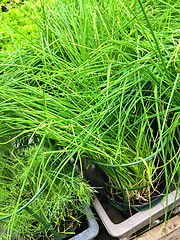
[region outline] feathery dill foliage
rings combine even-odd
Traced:
[[[146,183],[153,183],[148,174],[152,177],[154,170],[154,161],[160,157],[165,169],[166,187],[168,193],[168,181],[167,166],[173,163],[174,168],[173,175],[179,170],[178,152],[179,148],[179,142],[180,90],[179,71],[180,67],[179,56],[179,15],[180,1],[123,1],[119,0],[103,1],[90,0],[64,1],[56,0],[38,3],[41,19],[32,21],[38,25],[39,35],[35,39],[31,39],[26,45],[21,44],[13,55],[0,63],[0,104],[1,126],[0,137],[9,137],[13,134],[22,137],[25,133],[36,134],[41,137],[46,133],[49,139],[53,139],[61,147],[60,154],[69,153],[61,162],[58,172],[59,174],[71,157],[76,154],[75,162],[81,162],[81,157],[85,156],[103,164],[119,165],[133,162],[140,158],[144,158],[154,152],[156,157],[146,165],[142,160],[141,167],[120,168],[118,172],[125,188],[140,184],[139,180],[133,177],[135,175],[140,178],[144,178]],[[112,173],[110,168],[105,167],[106,172],[111,180],[116,186],[116,180]],[[157,155],[156,151],[159,147],[163,150]],[[163,143],[167,136],[167,143],[164,148]],[[55,153],[50,149],[49,154]]]
[[[0,211],[1,219],[6,216],[14,212],[16,208],[20,209],[32,199],[38,191],[42,191],[39,195],[28,207],[42,219],[47,225],[45,230],[46,234],[52,227],[51,223],[53,223],[57,231],[67,234],[68,228],[66,225],[66,219],[68,222],[70,217],[75,222],[79,223],[80,220],[78,216],[85,212],[83,211],[82,203],[84,202],[89,205],[92,199],[94,190],[89,185],[82,181],[82,176],[74,176],[73,181],[72,180],[72,166],[66,165],[60,173],[58,173],[56,165],[59,165],[62,157],[58,154],[45,154],[49,150],[47,144],[38,149],[38,146],[34,145],[28,147],[22,146],[21,149],[11,146],[11,150],[7,150],[1,155],[0,170],[1,190],[0,203]],[[44,225],[36,219],[25,209],[18,213],[9,222],[9,218],[0,221],[6,231],[8,226],[13,228],[13,234],[28,237],[28,239],[34,239],[36,233],[43,232]],[[47,183],[44,188],[40,190],[45,182]],[[10,222],[14,220],[14,224]]]

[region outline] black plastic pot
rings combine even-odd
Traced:
[[[161,173],[157,180],[162,179],[160,184],[158,184],[162,186],[157,190],[161,195],[157,194],[157,198],[156,195],[150,202],[143,204],[134,204],[130,203],[127,194],[126,190],[123,186],[116,170],[117,169],[119,168],[119,165],[106,164],[98,162],[93,159],[89,158],[86,159],[88,160],[95,165],[100,166],[111,168],[114,173],[119,184],[120,188],[117,189],[122,193],[122,197],[123,201],[121,202],[116,199],[113,198],[110,193],[112,191],[108,191],[108,187],[113,188],[107,184],[105,178],[101,181],[104,181],[103,188],[104,186],[104,194],[112,205],[121,211],[122,215],[126,217],[127,218],[131,216],[140,211],[143,211],[148,209],[154,206],[160,202],[164,196],[164,194],[166,190],[165,182],[165,178],[164,174]],[[152,159],[159,153],[163,150],[162,149],[161,146],[157,151],[157,152],[152,154],[144,159],[147,162]],[[131,163],[125,164],[121,164],[120,167],[127,167],[135,165],[142,164],[142,160]],[[147,186],[143,186],[132,189],[128,189],[129,191],[134,190],[136,190],[149,187],[149,185],[145,185]],[[167,140],[167,138],[165,138],[163,145],[163,149],[166,144]]]
[[[163,180],[162,185],[162,187],[160,193],[161,194],[156,196],[158,197],[153,198],[150,202],[143,204],[134,204],[127,202],[121,202],[116,200],[112,198],[108,191],[106,187],[104,187],[104,191],[108,200],[111,204],[112,205],[119,210],[120,210],[122,215],[126,218],[128,218],[133,215],[137,213],[137,212],[144,211],[155,206],[162,200],[165,195],[166,189],[165,183]]]

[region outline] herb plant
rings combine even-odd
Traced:
[[[23,236],[29,239],[37,239],[43,232],[45,229],[45,235],[49,234],[49,231],[54,227],[55,231],[60,234],[74,234],[75,229],[75,225],[80,224],[80,216],[84,214],[83,205],[84,202],[89,205],[93,195],[94,190],[89,185],[82,181],[81,176],[74,176],[73,181],[71,176],[72,166],[66,166],[60,174],[57,174],[57,168],[55,167],[61,160],[60,156],[45,154],[48,151],[47,146],[42,146],[38,150],[38,146],[33,145],[27,148],[21,147],[21,149],[12,147],[12,148],[9,152],[8,150],[1,155],[0,176],[1,181],[0,212],[1,224],[7,232],[7,227],[13,229],[13,234]],[[14,212],[17,209],[23,208],[25,209],[7,219],[5,217]],[[71,230],[66,222],[71,220],[71,221],[74,226]],[[32,200],[39,190],[41,193],[33,201]],[[47,185],[44,185],[45,180],[48,179]],[[28,206],[24,207],[30,201],[32,201]],[[41,220],[38,222],[37,214]]]
[[[75,172],[75,167],[77,163],[82,167],[82,157],[91,158],[98,164],[118,165],[120,169],[118,173],[126,189],[141,184],[153,184],[156,168],[164,169],[167,196],[169,188],[168,168],[173,161],[174,165],[173,175],[178,171],[179,163],[178,159],[179,155],[178,143],[179,139],[179,95],[180,91],[179,78],[179,1],[124,1],[115,0],[111,1],[68,1],[54,0],[45,5],[43,1],[38,5],[41,14],[30,18],[37,27],[38,38],[34,40],[26,38],[28,43],[20,46],[10,58],[2,58],[0,66],[0,102],[1,127],[0,138],[8,138],[2,144],[7,144],[13,139],[12,134],[16,137],[22,137],[27,133],[33,136],[35,134],[41,139],[45,132],[50,139],[54,140],[58,146],[58,150],[50,149],[47,154],[59,154],[65,156],[58,166],[57,177],[72,157],[75,156],[75,162],[72,171],[72,180]],[[117,179],[110,169],[105,165],[104,169],[108,175],[111,183],[115,184]],[[120,165],[131,163],[138,160],[141,164],[123,169]],[[143,159],[153,152],[155,157],[150,161],[145,163]],[[163,161],[159,167],[155,165],[159,158]],[[164,142],[168,137],[167,143],[164,147]],[[157,152],[161,147],[161,153]],[[144,179],[141,183],[139,178]],[[131,176],[140,176],[135,178]]]

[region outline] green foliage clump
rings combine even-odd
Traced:
[[[41,188],[44,185],[43,189],[36,199],[28,205],[29,209],[30,209],[41,218],[41,222],[35,217],[24,209],[11,217],[1,220],[1,225],[6,231],[7,228],[12,229],[13,234],[27,237],[27,239],[34,239],[34,235],[42,233],[45,226],[45,235],[52,227],[52,222],[56,231],[66,234],[66,219],[70,217],[71,221],[75,215],[79,219],[74,219],[75,223],[80,221],[78,216],[84,213],[82,202],[86,202],[89,206],[93,196],[94,190],[87,183],[83,182],[81,176],[74,176],[73,181],[72,180],[72,165],[68,165],[58,174],[57,166],[59,165],[62,158],[51,154],[44,154],[50,149],[45,146],[31,146],[27,148],[16,148],[12,149],[1,154],[0,169],[0,187],[1,191],[0,200],[0,219],[16,211],[29,202]],[[52,167],[52,161],[57,162],[56,166]]]
[[[23,2],[17,1],[14,2],[9,4],[2,4],[6,7],[7,11],[8,12],[4,12],[0,11],[0,27],[1,25],[0,34],[0,51],[8,53],[15,51],[16,47],[23,39],[23,44],[25,44],[25,40],[28,38],[29,42],[30,41],[37,37],[38,29],[37,24],[36,24],[30,19],[34,17],[34,13],[38,10],[38,6],[32,5],[27,1]],[[35,20],[33,21],[37,20],[37,16]]]

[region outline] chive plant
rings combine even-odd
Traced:
[[[81,163],[82,157],[91,158],[98,163],[120,165],[141,159],[140,167],[120,168],[118,173],[126,189],[139,184],[153,184],[155,173],[155,163],[160,156],[162,163],[160,169],[164,169],[165,173],[167,192],[168,194],[168,165],[167,156],[176,156],[174,161],[176,172],[178,168],[178,148],[173,146],[179,141],[178,129],[179,119],[179,44],[179,14],[179,1],[137,1],[133,0],[126,2],[116,0],[99,2],[100,1],[65,1],[57,0],[39,4],[40,18],[30,18],[38,25],[39,33],[38,38],[29,41],[25,46],[21,45],[11,57],[0,62],[1,81],[0,90],[1,138],[9,138],[2,144],[9,144],[13,139],[12,135],[22,137],[26,134],[34,135],[35,134],[41,138],[45,133],[59,145],[59,150],[49,150],[47,154],[65,154],[57,169],[56,177],[60,173],[72,156],[76,156],[75,163]],[[115,184],[116,179],[109,167],[104,168],[109,178],[111,183]],[[142,160],[152,153],[156,153],[154,159],[147,164]],[[172,143],[172,147],[164,146],[165,137]],[[144,181],[131,177],[137,175]],[[158,155],[158,148],[162,148],[162,152]],[[72,171],[72,179],[75,172],[75,166]]]

